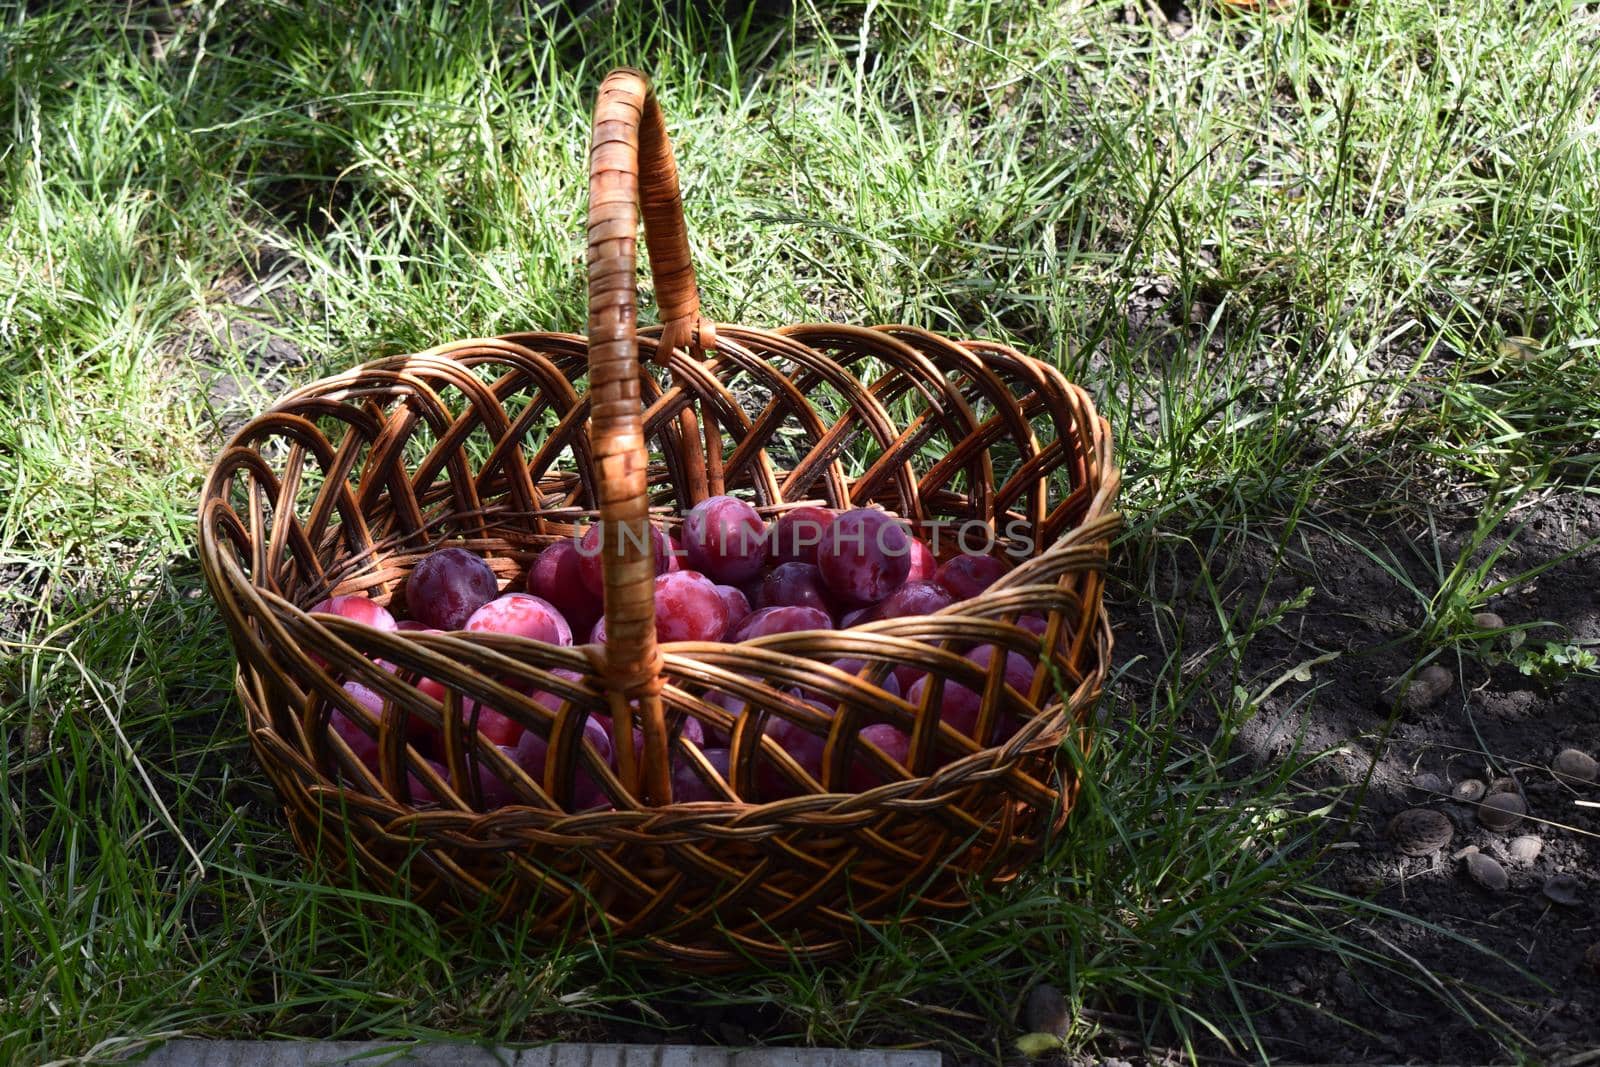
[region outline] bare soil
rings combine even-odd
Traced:
[[[1340,539],[1306,529],[1301,554],[1274,563],[1265,550],[1246,549],[1226,591],[1227,604],[1280,603],[1309,585],[1317,590],[1309,606],[1255,637],[1248,648],[1246,674],[1272,677],[1298,664],[1336,651],[1338,658],[1314,667],[1311,683],[1285,685],[1266,700],[1240,733],[1240,744],[1259,762],[1279,761],[1293,748],[1333,753],[1312,768],[1320,784],[1350,787],[1325,841],[1324,885],[1415,917],[1363,924],[1345,933],[1377,953],[1424,968],[1439,997],[1431,1000],[1400,974],[1324,956],[1288,951],[1251,960],[1243,978],[1301,1001],[1296,1007],[1255,997],[1265,1011],[1252,1021],[1277,1060],[1341,1063],[1503,1061],[1511,1044],[1529,1044],[1552,1056],[1600,1044],[1600,975],[1584,956],[1600,939],[1600,810],[1575,803],[1600,800],[1600,787],[1556,779],[1548,766],[1562,748],[1600,754],[1600,682],[1579,676],[1543,686],[1508,663],[1448,653],[1437,660],[1455,676],[1451,690],[1424,708],[1397,711],[1386,691],[1426,651],[1396,639],[1419,621],[1422,606],[1400,581],[1350,542],[1402,562],[1419,589],[1437,588],[1429,530],[1402,520],[1380,527],[1352,518]],[[1510,625],[1547,621],[1558,626],[1530,632],[1529,643],[1600,638],[1596,553],[1589,550],[1566,560],[1487,605]],[[1517,517],[1527,524],[1495,567],[1494,579],[1514,577],[1600,537],[1600,500],[1568,495],[1538,504]],[[1455,829],[1446,848],[1424,856],[1403,855],[1385,829],[1396,813],[1417,806],[1441,810]],[[1453,799],[1452,788],[1467,779],[1514,791],[1526,802],[1528,817],[1504,833],[1485,828],[1474,804]],[[1473,845],[1509,875],[1504,890],[1488,890],[1470,878],[1460,851]],[[1119,630],[1118,661],[1161,652],[1148,630],[1135,621]],[[1473,515],[1465,512],[1442,524],[1439,551],[1448,562],[1472,533]],[[1192,634],[1217,630],[1209,604],[1174,604]],[[1558,874],[1576,879],[1576,903],[1557,904],[1543,889]]]

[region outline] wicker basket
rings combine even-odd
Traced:
[[[297,845],[341,874],[391,892],[398,886],[442,915],[528,916],[546,939],[605,934],[626,953],[710,970],[746,961],[848,953],[865,925],[963,908],[971,879],[1010,879],[1067,816],[1075,790],[1056,758],[1062,737],[1084,725],[1104,681],[1112,641],[1101,590],[1118,482],[1106,426],[1085,394],[1052,368],[996,343],[948,340],[905,326],[799,325],[772,332],[701,320],[672,155],[659,109],[643,75],[619,69],[600,88],[591,154],[588,337],[543,333],[464,341],[372,362],[297,390],[237,432],[209,475],[199,516],[202,565],[239,657],[237,685],[254,751],[283,801]],[[1023,561],[982,595],[937,614],[732,643],[656,644],[646,518],[669,522],[701,498],[726,491],[749,498],[768,518],[802,501],[885,508],[931,535],[935,524],[985,523]],[[330,594],[363,593],[401,607],[410,567],[445,541],[484,554],[505,586],[518,587],[533,556],[593,517],[635,532],[604,558],[606,644],[565,647],[478,633],[386,632],[307,608]],[[549,740],[544,780],[524,775],[461,716],[481,700]],[[939,722],[943,684],[964,684],[982,694],[977,737],[1005,720],[1022,728],[986,745]],[[663,326],[635,334],[637,215],[642,212]],[[982,642],[1021,652],[1041,664],[1027,693],[962,654]],[[765,733],[780,716],[827,740],[817,782]],[[614,767],[582,737],[588,714],[610,715],[618,738],[642,730],[642,755],[619,744]],[[726,801],[673,804],[668,760],[687,761]],[[379,773],[372,773],[327,723],[337,707],[377,738]],[[857,736],[871,722],[891,722],[912,736],[908,771]],[[722,778],[682,733],[687,719],[729,736],[730,771]],[[901,664],[931,673],[923,707],[883,691],[884,676]],[[443,734],[440,776],[405,738],[421,722]],[[568,813],[580,773],[609,794],[611,809]],[[480,770],[510,783],[521,803],[484,811]],[[382,716],[364,715],[341,686],[356,680],[383,696]],[[841,789],[855,760],[871,765],[884,783],[859,794]],[[799,685],[837,708],[828,716],[793,695]],[[413,687],[425,675],[449,689],[441,702]],[[1043,637],[1016,623],[1024,613],[1045,618]],[[535,689],[558,696],[556,712],[525,695]],[[830,665],[845,656],[866,664],[856,675]],[[775,775],[785,799],[761,800]]]

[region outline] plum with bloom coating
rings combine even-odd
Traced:
[[[835,513],[827,508],[807,505],[795,508],[778,517],[769,529],[768,548],[768,560],[775,565],[793,562],[816,565],[818,553],[826,533],[834,521]]]
[[[483,605],[466,621],[466,631],[515,635],[555,645],[568,646],[572,643],[571,629],[565,617],[548,600],[526,593],[509,593]]]
[[[320,601],[311,608],[311,613],[325,613],[334,614],[388,632],[397,631],[397,622],[386,608],[366,596],[356,595],[345,595],[328,598]]]
[[[607,544],[602,545],[602,525],[597,523],[590,526],[577,542],[580,578],[586,588],[597,597],[603,595],[603,554],[608,553],[620,553],[623,547],[632,544],[632,534],[622,531],[613,535]],[[661,528],[652,524],[648,528],[648,547],[652,554],[655,575],[667,574],[673,567],[673,542]]]
[[[762,579],[756,606],[760,608],[784,606],[797,606],[812,607],[831,615],[832,607],[828,590],[818,567],[807,563],[791,562],[778,565]]]
[[[857,738],[858,742],[870,742],[902,767],[907,766],[910,746],[910,736],[897,728],[887,723],[874,723],[861,729]],[[849,768],[848,781],[850,789],[856,792],[863,792],[891,780],[874,761],[858,748]]]
[[[510,754],[516,763],[534,780],[543,784],[548,747],[548,741],[532,729],[524,732]],[[584,767],[580,756],[573,786],[573,811],[582,811],[607,806],[609,801],[600,785],[591,772]],[[599,759],[610,764],[614,757],[612,738],[604,725],[594,715],[585,719],[583,729],[583,742],[593,747]]]
[[[911,538],[901,521],[880,510],[861,508],[845,512],[837,517],[828,532],[819,555],[818,566],[830,591],[845,603],[856,605],[871,604],[883,599],[905,582],[912,563]]]
[[[876,605],[871,612],[871,619],[884,619],[928,615],[939,611],[953,603],[953,598],[945,588],[931,581],[909,581]]]
[[[689,758],[680,754],[674,760],[672,779],[673,803],[688,803],[726,800],[723,796],[702,778]],[[725,748],[702,748],[702,754],[724,781],[728,780],[729,766],[728,757],[730,752]]]
[[[716,585],[717,590],[722,599],[729,620],[724,632],[725,636],[733,631],[751,612],[751,604],[743,592],[736,587],[728,585]]]
[[[765,733],[811,777],[820,781],[822,774],[822,759],[826,744],[825,739],[786,719],[775,715],[767,723]],[[756,782],[762,802],[800,795],[801,789],[775,761],[763,753],[756,769]],[[826,715],[832,711],[813,701],[806,701]]]
[[[760,609],[748,616],[734,632],[731,641],[740,642],[774,634],[833,628],[828,614],[814,608],[799,606],[780,606]]]
[[[446,631],[460,630],[476,610],[496,597],[499,587],[494,572],[483,559],[463,548],[451,547],[435,551],[419,562],[408,577],[405,588],[406,605],[412,619],[427,626]]]
[[[713,496],[699,503],[684,515],[682,533],[685,561],[690,569],[698,570],[720,584],[737,584],[755,577],[764,564],[767,551],[765,525],[755,507],[732,496]]]
[[[907,581],[934,580],[938,569],[938,562],[928,545],[920,539],[912,538],[911,566],[907,576]]]
[[[830,666],[846,673],[860,677],[866,674],[867,666],[864,660],[853,657],[847,657],[832,660]],[[901,697],[903,691],[894,672],[886,671],[877,681],[870,683],[890,695],[897,698]],[[802,686],[794,688],[793,692],[813,703],[826,706],[831,705],[832,698],[825,695],[822,691],[809,687]]]
[[[940,567],[936,580],[957,600],[970,599],[987,589],[1006,572],[1006,566],[994,557],[978,555],[962,555],[953,558]]]
[[[699,571],[683,570],[657,576],[654,587],[655,620],[657,639],[662,642],[689,641],[716,641],[722,638],[728,626],[728,611],[715,583]]]
[[[583,580],[581,556],[575,539],[567,539],[547,546],[536,559],[527,576],[526,591],[550,602],[562,613],[574,633],[587,633],[601,613],[601,601],[589,589]]]
[[[345,595],[324,599],[313,606],[310,612],[332,614],[388,632],[395,632],[399,625],[387,609],[365,596],[357,595]],[[308,651],[310,658],[320,666],[327,666],[327,660],[313,651]]]
[[[941,720],[955,730],[971,736],[977,724],[982,694],[961,683],[945,679],[941,704]],[[1016,652],[1007,652],[1004,669],[1004,683],[1026,697],[1034,677],[1035,667],[1027,658]],[[983,645],[966,653],[965,658],[985,669],[989,667],[995,653],[995,645]],[[930,683],[929,676],[925,674],[915,680],[906,693],[906,701],[919,706]],[[999,734],[1003,737],[1014,731],[1018,725],[1010,716],[1002,713]]]

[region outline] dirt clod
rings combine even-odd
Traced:
[[[1494,859],[1478,851],[1465,857],[1465,866],[1470,877],[1480,886],[1492,892],[1502,892],[1508,887],[1509,880],[1504,868]]]
[[[1400,710],[1415,713],[1426,710],[1449,692],[1453,686],[1454,679],[1450,672],[1441,666],[1434,664],[1424,668],[1412,676],[1408,683],[1403,677],[1394,681],[1388,689],[1391,700]]]
[[[1582,903],[1582,883],[1574,875],[1563,873],[1552,876],[1546,880],[1542,888],[1543,895],[1555,903],[1563,906],[1576,907]]]
[[[1507,776],[1501,776],[1493,779],[1487,785],[1487,795],[1493,795],[1503,793],[1520,793],[1517,779]]]
[[[1025,1002],[1024,1019],[1028,1031],[1034,1033],[1049,1033],[1062,1038],[1067,1036],[1072,1020],[1069,1008],[1061,992],[1055,986],[1045,983],[1040,983],[1031,989]]]
[[[1449,819],[1439,811],[1429,808],[1412,808],[1398,814],[1389,822],[1388,835],[1397,850],[1406,855],[1423,856],[1436,852],[1448,845],[1453,836],[1453,827]]]
[[[1507,853],[1510,860],[1519,866],[1525,867],[1530,866],[1534,863],[1542,852],[1543,842],[1539,837],[1530,835],[1522,835],[1511,840],[1507,847]]]
[[[1486,791],[1486,787],[1481,780],[1468,778],[1457,782],[1452,789],[1452,797],[1456,800],[1469,803],[1474,802],[1482,798]]]
[[[1478,819],[1485,827],[1496,832],[1504,832],[1516,826],[1526,812],[1526,804],[1516,792],[1493,793],[1486,797],[1478,807]]]
[[[1576,783],[1592,783],[1600,776],[1600,763],[1583,751],[1568,748],[1558,753],[1552,762],[1552,771],[1560,778]]]
[[[1443,791],[1445,785],[1438,775],[1427,772],[1422,772],[1413,777],[1412,782],[1413,788],[1427,794],[1437,794]]]

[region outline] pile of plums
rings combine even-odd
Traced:
[[[656,525],[648,530],[655,563],[655,621],[660,642],[741,642],[788,632],[840,629],[871,621],[932,613],[988,589],[1008,568],[994,555],[959,554],[940,565],[929,547],[889,513],[867,508],[838,511],[804,505],[785,512],[769,525],[748,502],[719,495],[684,514],[678,540]],[[593,525],[581,536],[548,545],[526,574],[525,591],[504,591],[486,561],[460,546],[438,549],[417,563],[404,586],[405,621],[365,596],[338,596],[320,602],[311,610],[336,614],[383,630],[472,631],[521,636],[552,644],[604,643],[602,555],[621,547],[602,544],[602,527]],[[503,712],[474,700],[460,701],[464,724],[537,782],[543,779],[547,742]],[[780,716],[771,716],[767,733],[810,777],[820,780],[824,738]],[[860,659],[840,659],[831,665],[853,675],[869,673],[876,686],[919,706],[932,679],[908,664],[870,672]],[[941,722],[970,736],[979,723],[980,692],[947,680],[940,696]],[[672,770],[675,802],[727,799],[696,761],[679,753]],[[379,751],[375,738],[335,707],[329,723],[360,760],[377,773]],[[728,741],[689,717],[680,728],[716,772],[727,780]],[[875,722],[859,732],[886,757],[905,767],[911,739],[895,726]],[[515,802],[516,795],[487,758],[474,762],[484,810]],[[764,760],[757,773],[761,801],[799,793],[798,778]],[[583,732],[598,759],[614,766],[616,742],[607,716],[590,715]],[[410,716],[407,739],[444,779],[438,732]],[[609,806],[609,799],[580,761],[571,807],[584,810]],[[881,762],[866,758],[859,748],[847,782],[856,791],[887,781]],[[1006,652],[1005,683],[1026,695],[1037,667],[1024,655]],[[353,679],[342,687],[375,720],[383,714],[383,697]],[[794,688],[789,695],[830,717],[834,709],[817,690]],[[412,803],[424,807],[438,798],[414,773],[407,782]],[[978,668],[989,669],[996,646],[981,645],[964,653]],[[991,743],[1009,735],[1021,724],[1004,715],[985,740]],[[705,697],[737,715],[743,704],[730,694],[712,691]],[[425,676],[415,683],[420,690],[443,703],[446,687]],[[556,712],[563,699],[549,692],[530,692],[525,695]],[[1019,626],[1043,635],[1044,618],[1035,615],[1019,618]],[[576,683],[578,674],[557,670],[554,674]]]

